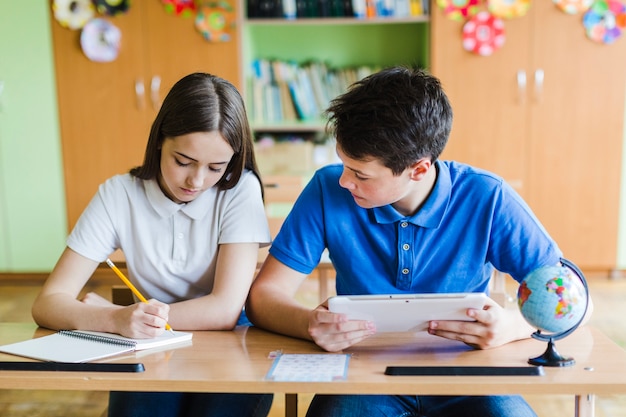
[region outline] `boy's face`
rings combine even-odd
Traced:
[[[357,205],[364,208],[370,208],[382,206],[394,203],[407,195],[412,190],[412,181],[406,171],[397,176],[392,173],[391,169],[383,165],[378,159],[365,160],[358,160],[352,159],[347,156],[338,148],[337,153],[344,165],[343,172],[339,181],[340,186],[350,191]]]
[[[337,147],[337,153],[344,166],[339,182],[340,186],[350,191],[357,205],[363,208],[370,208],[391,205],[399,212],[408,216],[416,212],[419,207],[427,197],[434,184],[436,177],[436,170],[428,157],[421,159],[398,175],[394,175],[390,168],[383,165],[378,159],[364,160],[351,159]]]

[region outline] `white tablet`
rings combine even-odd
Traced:
[[[374,321],[378,332],[416,332],[426,330],[430,320],[454,320],[471,321],[466,312],[468,308],[483,309],[487,298],[485,293],[441,293],[439,294],[396,294],[374,295],[340,296],[331,297],[328,302],[329,310],[333,312],[347,314],[348,319]]]

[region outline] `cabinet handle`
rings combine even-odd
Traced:
[[[526,90],[527,82],[526,72],[523,70],[518,70],[517,75],[518,98],[519,103],[523,105],[525,101]]]
[[[155,110],[159,110],[161,104],[160,99],[160,90],[161,80],[160,76],[156,75],[152,77],[151,84],[151,99],[153,107]]]
[[[544,70],[539,68],[535,72],[534,76],[535,88],[535,100],[536,102],[540,102],[542,97],[543,92],[544,76]]]
[[[145,107],[145,91],[144,84],[142,79],[136,79],[135,84],[136,106],[138,110],[143,110]]]

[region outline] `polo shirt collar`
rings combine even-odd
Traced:
[[[209,202],[211,198],[211,194],[215,192],[214,188],[206,190],[199,195],[196,199],[189,203],[185,204],[178,204],[169,199],[161,190],[156,179],[144,181],[148,201],[158,215],[164,218],[169,217],[178,211],[181,211],[192,219],[197,220],[205,216],[208,212]]]
[[[447,165],[438,160],[435,162],[437,170],[437,177],[433,189],[421,208],[412,216],[408,218],[402,215],[390,205],[388,205],[371,209],[376,222],[383,224],[392,223],[403,220],[418,226],[428,228],[437,228],[441,223],[450,201],[451,195],[451,179],[449,170]]]

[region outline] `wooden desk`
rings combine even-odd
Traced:
[[[273,361],[267,357],[271,351],[281,350],[285,353],[322,353],[313,343],[269,333],[256,328],[240,328],[231,332],[196,332],[191,346],[163,351],[146,351],[116,357],[108,362],[143,362],[147,371],[141,373],[103,373],[0,371],[0,389],[67,390],[107,391],[111,390],[184,391],[196,392],[303,393],[474,395],[504,394],[545,395],[548,402],[550,395],[570,394],[576,399],[576,416],[589,417],[594,416],[594,395],[626,394],[626,352],[599,331],[586,327],[556,344],[561,354],[575,357],[576,365],[564,368],[545,368],[545,376],[513,377],[492,376],[488,377],[406,377],[383,375],[388,365],[443,365],[524,366],[528,358],[543,354],[546,344],[533,340],[520,341],[497,349],[482,351],[471,350],[463,344],[443,340],[423,334],[373,338],[345,351],[352,354],[347,380],[338,382],[277,382],[263,380]],[[0,345],[50,333],[31,324],[0,323]],[[0,361],[24,360],[15,356],[0,354]],[[285,410],[295,416],[295,408],[292,403]]]

